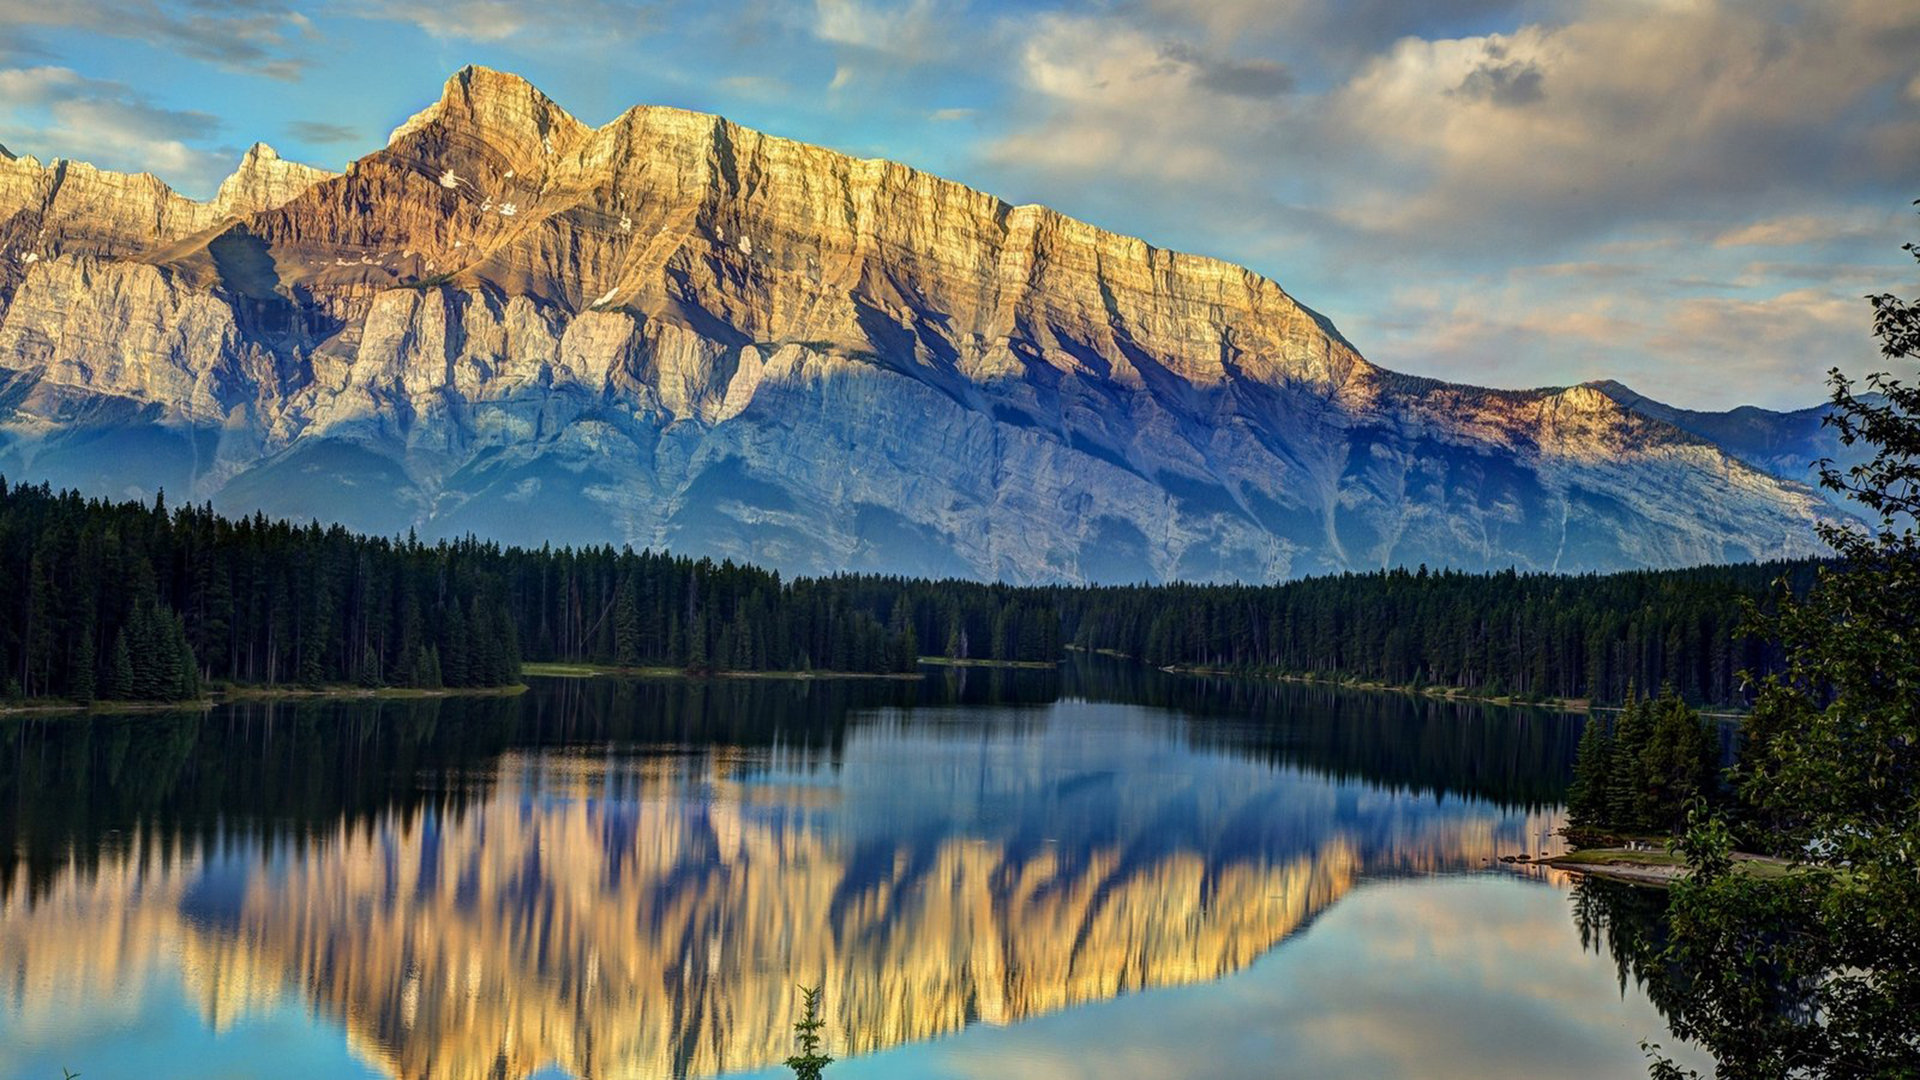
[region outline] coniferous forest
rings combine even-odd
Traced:
[[[523,658],[693,670],[911,671],[918,658],[1057,662],[1068,647],[1130,656],[1149,664],[1461,688],[1498,695],[1624,700],[1630,685],[1668,686],[1692,704],[1738,704],[1738,672],[1775,668],[1769,645],[1735,638],[1744,600],[1763,600],[1780,577],[1803,588],[1813,564],[1765,564],[1605,575],[1489,574],[1395,570],[1258,586],[1027,587],[865,576],[793,580],[750,566],[623,549],[517,549],[473,539],[439,542],[360,536],[338,527],[220,516],[207,507],[105,501],[0,481],[0,684],[11,698],[175,700],[197,696],[203,683],[484,687],[516,682]]]

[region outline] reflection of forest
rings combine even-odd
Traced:
[[[918,707],[975,688],[590,683],[544,688],[520,701],[428,703],[370,711],[323,707],[19,727],[0,751],[8,829],[23,853],[0,884],[0,1009],[72,1011],[177,965],[214,1026],[293,988],[345,1023],[363,1055],[400,1076],[521,1075],[550,1062],[582,1075],[680,1076],[762,1065],[785,1056],[795,981],[824,983],[839,1053],[925,1038],[975,1021],[1006,1022],[1140,988],[1211,979],[1244,966],[1346,892],[1359,874],[1474,867],[1551,829],[1549,816],[1327,776],[1293,763],[1333,743],[1304,715],[1289,718],[1300,737],[1247,740],[1148,709],[1072,702],[1009,713]],[[1551,779],[1563,765],[1556,742],[1534,764]],[[1511,751],[1482,776],[1531,764]],[[849,710],[882,709],[850,725]]]
[[[1665,970],[1662,957],[1668,942],[1668,891],[1590,876],[1582,876],[1575,879],[1571,896],[1573,917],[1583,947],[1612,958],[1623,993],[1630,982],[1640,987],[1664,1017],[1674,1017],[1687,1007],[1688,980],[1683,972]]]

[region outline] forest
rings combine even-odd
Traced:
[[[1585,726],[1577,749],[1574,778],[1567,793],[1568,824],[1582,833],[1636,832],[1670,835],[1682,829],[1697,799],[1722,799],[1719,738],[1668,686],[1656,699],[1641,698],[1630,689],[1626,706],[1610,721],[1596,715]]]
[[[622,548],[512,548],[470,538],[438,542],[354,535],[343,528],[217,514],[208,506],[106,500],[0,481],[0,685],[9,699],[174,700],[196,697],[206,683],[488,688],[518,681],[523,659],[692,670],[906,672],[924,658],[1057,662],[1069,648],[1127,656],[1154,666],[1443,687],[1528,699],[1588,697],[1603,703],[1624,701],[1630,686],[1669,686],[1689,704],[1740,704],[1739,671],[1767,672],[1779,664],[1771,645],[1735,637],[1746,601],[1767,602],[1778,579],[1804,591],[1816,564],[1756,564],[1587,576],[1390,569],[1268,585],[1015,586],[855,575],[791,580],[753,566]]]

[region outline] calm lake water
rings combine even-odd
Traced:
[[[940,672],[920,682],[540,680],[521,698],[237,706],[178,716],[0,719],[0,1077],[178,1077],[781,1077],[799,983],[824,986],[833,1078],[1622,1077],[1646,1075],[1639,1040],[1674,1043],[1659,1013],[1617,960],[1593,901],[1553,875],[1516,873],[1497,856],[1552,847],[1579,723],[1575,718],[1277,684],[1189,679],[1083,662],[1060,673]]]

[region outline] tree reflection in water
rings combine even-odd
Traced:
[[[1051,674],[950,671],[919,682],[546,680],[522,698],[243,706],[196,714],[6,721],[0,728],[0,951],[17,970],[0,1012],[87,1011],[99,989],[178,962],[212,1027],[292,992],[342,1021],[362,1057],[399,1076],[523,1075],[550,1062],[580,1074],[698,1075],[782,1059],[798,982],[833,987],[836,1055],[925,1038],[974,1022],[1010,1022],[1140,988],[1209,980],[1245,966],[1347,893],[1361,876],[1472,869],[1533,844],[1550,828],[1578,726],[1564,717],[1480,711],[1390,695],[1350,695],[1294,686],[1148,678],[1117,685],[1096,668]]]

